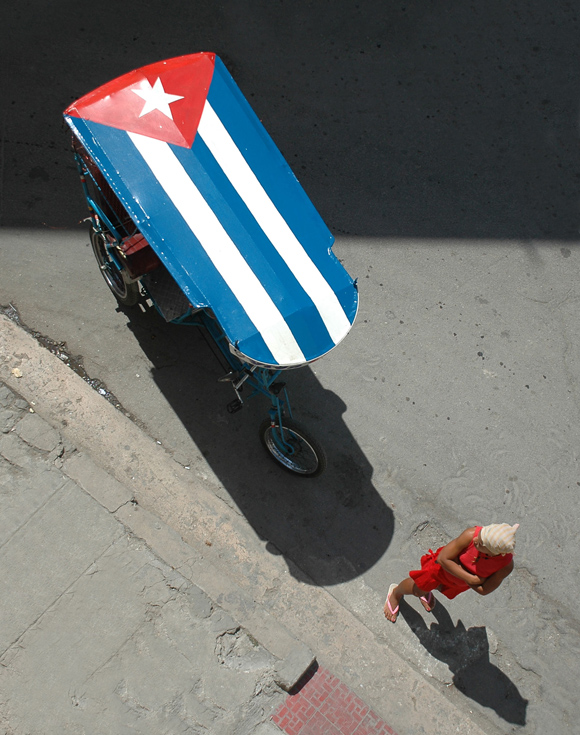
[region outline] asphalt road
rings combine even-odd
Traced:
[[[0,305],[15,304],[25,325],[66,346],[127,410],[185,466],[204,466],[220,497],[237,508],[271,551],[286,556],[291,571],[326,587],[380,635],[389,635],[405,656],[427,674],[458,686],[500,726],[567,732],[578,713],[573,683],[580,649],[578,606],[578,323],[578,19],[568,3],[459,4],[319,3],[174,3],[169,14],[161,3],[90,6],[61,2],[47,10],[34,2],[17,6],[5,25],[2,47],[3,155],[0,250]],[[200,333],[164,324],[154,313],[118,310],[97,270],[80,222],[86,214],[60,114],[70,101],[120,73],[155,60],[202,50],[216,51],[223,58],[337,238],[335,251],[360,285],[361,309],[353,332],[331,355],[287,378],[296,414],[327,447],[330,469],[318,480],[304,483],[282,473],[263,455],[256,432],[266,407],[258,401],[233,417],[226,412],[231,389],[216,382],[220,369]],[[453,644],[445,650],[430,624],[407,610],[406,623],[386,629],[380,613],[386,588],[417,565],[421,552],[476,522],[520,522],[516,572],[498,592],[486,600],[467,595],[446,606],[450,619],[438,623]],[[483,674],[459,672],[455,652],[488,662]]]

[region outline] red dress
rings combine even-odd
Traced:
[[[419,589],[426,592],[433,590],[441,586],[440,590],[447,598],[452,599],[460,593],[470,589],[469,584],[445,570],[436,560],[440,552],[445,547],[441,547],[434,552],[430,549],[428,553],[421,558],[421,569],[412,571],[409,574]],[[473,541],[477,536],[482,527],[478,526],[475,530],[473,538],[469,545],[459,555],[458,562],[468,572],[483,578],[487,578],[500,569],[508,565],[512,560],[513,554],[490,556],[478,552],[474,545]]]

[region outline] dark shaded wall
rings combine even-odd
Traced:
[[[3,19],[0,49],[2,150],[1,225],[73,227],[86,215],[60,114],[71,101],[112,78],[141,65],[181,54],[215,50],[226,63],[335,235],[521,239],[547,238],[573,240],[578,239],[580,172],[578,148],[580,43],[577,3],[539,0],[504,2],[414,2],[323,0],[225,0],[221,2],[140,0],[88,2],[22,0]]]

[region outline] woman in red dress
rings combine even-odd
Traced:
[[[392,584],[389,589],[383,612],[387,619],[394,623],[398,617],[400,599],[405,595],[413,595],[419,598],[426,611],[431,613],[436,602],[432,591],[436,589],[451,600],[461,592],[471,589],[481,595],[487,595],[499,587],[502,582],[513,570],[513,553],[515,545],[515,533],[519,525],[494,524],[486,526],[477,526],[466,529],[461,535],[435,552],[431,550],[421,558],[421,570],[410,571],[410,576],[399,584]]]

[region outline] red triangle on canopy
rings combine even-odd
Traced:
[[[109,82],[84,96],[68,107],[65,114],[130,132],[140,134],[184,147],[191,147],[193,143],[214,71],[215,55],[209,52],[183,56],[152,64],[130,72]],[[158,108],[147,112],[147,102],[138,92],[157,86],[162,88],[168,100],[169,117]]]

